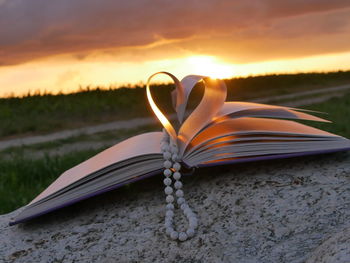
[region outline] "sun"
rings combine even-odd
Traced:
[[[188,66],[193,74],[208,76],[212,78],[228,78],[233,77],[234,74],[232,65],[228,65],[221,62],[215,57],[213,56],[192,56],[186,59]]]

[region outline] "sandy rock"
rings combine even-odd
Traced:
[[[199,216],[199,230],[194,238],[182,243],[170,241],[164,233],[163,221],[164,211],[164,197],[161,177],[155,177],[77,204],[39,218],[28,223],[9,227],[8,223],[20,210],[0,216],[0,262],[160,262],[306,262],[345,262],[344,258],[349,256],[350,238],[350,162],[350,153],[339,153],[330,155],[227,166],[198,170],[194,176],[184,178],[185,192],[189,202]]]
[[[350,260],[350,228],[347,228],[335,234],[334,234],[317,248],[312,254],[310,258],[305,263],[329,263],[327,262],[348,263]]]

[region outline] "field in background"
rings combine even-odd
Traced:
[[[92,90],[88,89],[73,94],[63,95],[29,95],[22,98],[0,98],[0,139],[37,134],[43,134],[61,130],[80,127],[118,120],[126,120],[131,118],[153,116],[146,100],[144,87],[136,86],[132,88],[122,88],[105,90],[97,88]],[[274,75],[229,79],[225,80],[228,87],[228,100],[248,100],[285,94],[314,89],[318,89],[350,83],[350,71],[339,72]],[[154,94],[162,109],[171,113],[171,104],[170,91],[173,85],[156,85]],[[191,95],[192,101],[192,106],[196,104],[202,93],[202,88],[200,84]]]
[[[26,204],[49,185],[54,179],[64,171],[119,141],[131,136],[151,130],[159,130],[159,125],[143,127],[131,130],[114,131],[91,135],[84,135],[77,137],[35,145],[8,149],[0,152],[0,214],[9,212]],[[14,126],[18,125],[17,134],[22,134],[30,132],[46,132],[67,127],[65,122],[60,127],[56,126],[51,127],[51,122],[58,123],[57,118],[68,123],[80,120],[79,125],[109,120],[97,117],[107,113],[114,121],[118,115],[121,119],[152,114],[144,109],[149,107],[145,104],[144,91],[141,87],[133,90],[128,89],[105,91],[87,91],[70,95],[48,96],[31,96],[23,99],[15,98],[2,100],[0,105],[6,105],[13,111],[17,110],[22,115],[1,115],[4,120],[10,121],[13,117]],[[230,90],[230,96],[234,96],[233,90],[237,94],[236,98],[245,100],[253,98],[284,94],[314,88],[350,83],[350,71],[341,73],[321,74],[306,74],[258,77],[245,79],[227,80]],[[304,106],[304,108],[330,113],[329,115],[319,115],[334,122],[331,124],[321,124],[312,122],[307,124],[350,138],[350,126],[348,122],[350,114],[350,92],[343,96],[320,103]],[[97,148],[75,151],[73,145],[84,143],[88,144],[92,142],[102,142]],[[164,101],[171,86],[166,86],[159,90],[158,99]],[[32,117],[38,126],[35,130],[28,130],[24,124],[18,121],[30,122]],[[52,154],[52,150],[68,145],[72,146],[69,151],[58,154]],[[121,98],[132,101],[137,105],[129,106]],[[40,123],[47,126],[46,130],[40,129]],[[113,100],[117,100],[117,104],[113,104]],[[84,117],[84,112],[90,115]],[[1,127],[5,129],[1,121]]]

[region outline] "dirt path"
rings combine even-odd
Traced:
[[[323,101],[333,97],[338,97],[350,90],[350,84],[345,84],[347,85],[343,85],[327,88],[318,89],[312,90],[299,92],[291,94],[276,96],[271,97],[267,98],[264,98],[253,100],[252,101],[260,103],[264,103],[283,100],[292,100],[299,97],[304,97],[314,95],[320,95],[324,94],[327,96],[322,96],[323,99],[321,101],[315,100],[315,103]],[[308,100],[299,100],[297,101],[293,101],[293,106],[300,106],[305,105],[304,102]],[[312,99],[311,101],[309,102],[314,103]],[[286,103],[282,104],[286,106]]]
[[[155,118],[136,118],[131,120],[117,121],[98,125],[62,131],[44,135],[35,136],[5,140],[0,142],[0,151],[10,147],[16,147],[25,145],[29,145],[48,142],[80,135],[83,134],[91,135],[92,134],[114,130],[125,129],[133,129],[139,127],[156,123]],[[341,96],[346,92],[350,90],[350,84],[339,86],[315,90],[299,92],[297,93],[252,100],[252,102],[264,103],[277,102],[276,104],[294,107],[325,101],[331,98]],[[314,95],[317,97],[297,99],[299,97],[306,97]],[[291,100],[283,103],[277,103],[282,100]]]

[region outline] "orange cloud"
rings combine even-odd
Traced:
[[[200,1],[190,0],[184,1],[146,0],[124,1],[102,0],[98,1],[88,0],[78,0],[74,1],[64,0],[49,1],[45,0],[1,0],[0,5],[0,65],[13,65],[56,55],[70,54],[80,60],[97,54],[122,60],[153,59],[160,57],[176,57],[196,53],[215,55],[242,62],[256,61],[281,57],[301,56],[350,50],[349,42],[350,30],[350,2],[346,0],[311,0],[307,1],[297,0],[279,1],[275,0],[227,1],[222,0],[214,1],[204,0]]]

